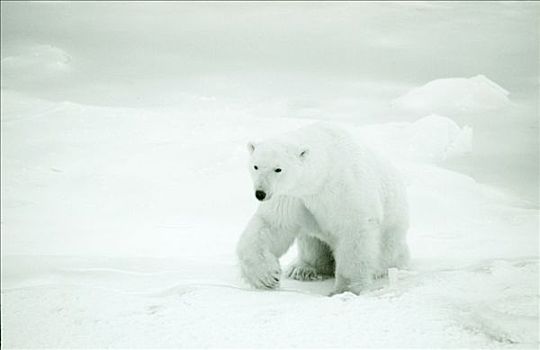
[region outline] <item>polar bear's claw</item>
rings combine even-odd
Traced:
[[[254,269],[250,271],[245,271],[243,276],[246,281],[254,287],[260,289],[274,289],[278,287],[280,283],[281,270],[273,270],[267,271],[256,269]]]
[[[270,276],[268,277],[260,280],[261,285],[262,284],[261,288],[268,289],[273,289],[278,287],[279,285],[279,278],[274,276]]]
[[[325,277],[314,268],[306,265],[292,265],[287,272],[287,277],[291,279],[303,281],[316,281],[323,280]]]

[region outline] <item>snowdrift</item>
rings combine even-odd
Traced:
[[[461,128],[451,119],[437,115],[430,115],[411,123],[392,123],[362,127],[357,134],[359,138],[368,142],[376,150],[395,160],[405,160],[436,164],[453,157],[458,157],[472,152],[473,130],[469,125]]]
[[[412,113],[419,115],[438,114],[452,116],[461,114],[482,113],[497,110],[506,107],[510,105],[509,92],[504,89],[488,78],[482,75],[478,75],[470,78],[451,78],[434,80],[420,87],[415,88],[404,95],[392,101],[392,107],[398,111],[402,111]]]
[[[50,45],[27,45],[19,48],[14,55],[3,57],[1,61],[3,78],[2,84],[9,82],[17,82],[28,80],[34,83],[44,79],[58,78],[72,71],[71,63],[72,59],[70,55],[65,51],[58,47]]]

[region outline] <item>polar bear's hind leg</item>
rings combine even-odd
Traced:
[[[394,227],[385,230],[381,244],[381,266],[385,266],[385,270],[393,267],[403,269],[408,267],[410,256],[409,249],[406,240],[406,236],[407,228],[398,227]]]
[[[335,263],[333,255],[328,245],[317,238],[305,235],[302,235],[297,238],[298,256],[295,262],[289,266],[286,275],[292,279],[306,281],[321,280],[333,277],[335,269]]]

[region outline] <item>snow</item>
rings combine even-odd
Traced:
[[[3,348],[328,347],[537,348],[539,344],[538,227],[538,162],[537,49],[537,36],[527,34],[537,23],[538,5],[510,3],[473,4],[397,3],[382,7],[375,3],[351,4],[346,8],[331,4],[220,4],[162,3],[159,8],[147,3],[106,4],[107,16],[98,3],[37,3],[2,3],[1,176],[1,327]],[[240,279],[234,251],[239,236],[256,207],[247,169],[246,142],[285,132],[322,119],[336,121],[396,164],[407,183],[411,209],[410,244],[412,260],[409,270],[390,269],[388,278],[377,280],[372,289],[357,297],[349,293],[328,297],[334,280],[301,282],[283,279],[278,291],[254,291]],[[294,246],[280,261],[285,267],[297,254]]]
[[[71,69],[70,65],[71,57],[63,50],[57,47],[50,45],[34,45],[22,48],[20,53],[2,58],[1,63],[6,72],[14,74],[31,73],[33,79],[35,79],[37,74],[55,74],[63,71],[67,71]]]
[[[410,155],[394,154],[388,146],[385,153],[397,159],[408,185],[412,212],[412,225],[409,238],[413,260],[412,270],[392,272],[392,284],[381,280],[376,289],[358,297],[346,294],[330,298],[331,281],[301,283],[284,279],[278,292],[253,291],[239,279],[233,248],[255,205],[247,177],[245,143],[254,135],[272,135],[313,121],[223,117],[218,120],[181,118],[171,111],[95,107],[71,103],[48,103],[3,90],[1,99],[7,107],[2,116],[2,307],[4,343],[6,347],[204,347],[208,346],[395,347],[442,347],[533,346],[537,340],[538,313],[537,284],[537,211],[466,176],[436,166],[429,157],[418,157],[419,151],[430,156],[442,141],[452,144],[460,130],[443,117],[430,117],[410,124],[351,127],[359,135],[370,135],[382,144],[393,145],[395,150],[416,148]],[[420,131],[436,144],[414,142]],[[282,261],[286,264],[294,255],[294,248]],[[442,130],[453,137],[440,137]]]
[[[421,87],[415,88],[403,95],[393,101],[393,106],[400,110],[426,114],[431,113],[453,114],[466,113],[479,113],[501,109],[509,105],[510,101],[508,97],[509,92],[483,75],[478,75],[470,78],[455,78],[437,79],[429,82]]]
[[[440,163],[450,158],[463,156],[472,153],[473,129],[469,126],[460,127],[451,119],[437,115],[429,115],[410,123],[397,123],[368,126],[359,131],[359,137],[370,142],[373,148],[391,158],[414,160],[429,163]]]
[[[304,287],[299,283],[287,282],[282,290],[273,292],[254,291],[239,287],[231,273],[233,265],[144,260],[119,270],[103,268],[88,268],[89,264],[72,259],[42,258],[56,271],[43,280],[32,281],[27,274],[26,281],[4,292],[5,320],[11,326],[6,346],[31,347],[106,347],[139,348],[172,347],[381,347],[502,347],[520,346],[533,347],[536,341],[537,322],[535,288],[532,277],[538,272],[534,261],[492,262],[452,271],[429,272],[413,274],[402,272],[396,286],[357,297],[348,293],[330,298],[316,294],[330,289],[326,282],[309,282],[310,287]],[[123,266],[126,260],[95,261],[92,266]],[[7,263],[22,264],[16,259]]]

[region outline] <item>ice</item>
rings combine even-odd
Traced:
[[[466,155],[472,152],[473,129],[469,126],[460,127],[451,119],[437,115],[430,115],[412,122],[378,125],[365,127],[358,131],[360,137],[370,142],[373,148],[391,158],[429,163],[440,163],[450,158]]]
[[[31,46],[23,47],[18,53],[8,56],[2,58],[1,63],[6,72],[12,74],[25,72],[27,74],[32,72],[32,78],[35,79],[37,74],[53,74],[65,71],[69,71],[71,69],[70,65],[71,57],[63,50],[57,47],[50,45],[33,45]]]
[[[509,92],[482,74],[468,78],[452,78],[438,79],[431,81],[420,87],[415,88],[393,101],[393,105],[396,109],[410,112],[427,114],[432,113],[447,115],[453,115],[465,113],[481,113],[501,109],[510,105]]]

